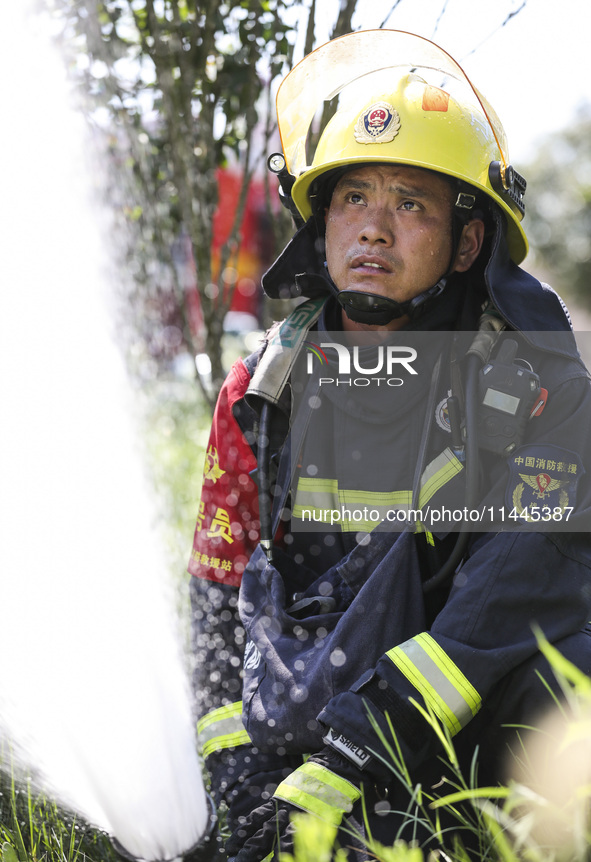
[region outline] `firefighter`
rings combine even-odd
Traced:
[[[587,673],[591,672],[591,643],[587,629],[591,599],[589,424],[591,415],[588,374],[580,358],[566,309],[556,293],[520,268],[528,248],[523,226],[525,181],[509,163],[505,133],[495,113],[452,58],[431,42],[404,32],[360,31],[332,41],[307,57],[285,78],[277,98],[283,152],[271,160],[300,228],[262,282],[270,297],[303,297],[288,319],[270,329],[259,351],[234,365],[219,396],[208,446],[202,495],[190,564],[201,744],[216,800],[228,805],[229,854],[239,862],[259,862],[292,847],[292,813],[304,810],[330,821],[351,859],[363,859],[369,837],[391,844],[397,837],[446,843],[424,824],[420,801],[399,777],[402,761],[411,781],[435,796],[445,770],[441,763],[442,739],[453,740],[460,767],[468,774],[477,746],[479,785],[502,780],[501,753],[515,741],[507,725],[530,724],[558,688],[538,646],[537,630]],[[307,154],[311,127],[324,100],[334,111],[313,152]]]

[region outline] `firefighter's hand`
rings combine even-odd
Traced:
[[[295,770],[278,786],[272,799],[252,812],[230,837],[226,849],[232,862],[262,862],[268,858],[272,860],[274,852],[291,852],[293,848],[293,827],[290,816],[298,810],[315,815],[338,828],[344,816],[350,813],[355,803],[361,795],[360,787],[361,773],[328,747],[318,754],[311,756],[304,765]]]
[[[291,814],[297,810],[291,805],[278,799],[273,798],[267,802],[253,810],[244,823],[238,826],[231,836],[226,845],[226,850],[230,862],[265,862],[274,858],[276,849],[278,857],[279,852],[291,852],[293,848],[293,827],[290,822]]]

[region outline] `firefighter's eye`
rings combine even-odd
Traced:
[[[407,211],[415,211],[419,209],[419,205],[414,201],[408,200],[401,203],[400,209]]]
[[[351,192],[346,195],[347,202],[358,205],[363,205],[365,202],[362,196],[359,192]]]

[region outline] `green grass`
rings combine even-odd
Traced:
[[[34,790],[31,782],[24,778],[17,781],[12,775],[4,760],[0,774],[0,862],[83,862],[87,860],[94,862],[118,862],[110,843],[108,837],[59,807],[53,800]]]

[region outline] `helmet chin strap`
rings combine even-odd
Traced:
[[[425,311],[431,300],[443,293],[447,281],[446,277],[442,277],[435,285],[408,301],[400,303],[393,299],[369,292],[350,289],[340,291],[336,290],[336,299],[350,319],[355,322],[372,325],[383,326],[396,319],[407,316],[412,320],[416,318]]]
[[[407,316],[412,320],[421,315],[426,309],[432,300],[443,292],[447,282],[447,273],[437,283],[410,300],[401,302],[371,292],[352,289],[339,290],[330,276],[325,262],[322,279],[328,286],[332,294],[343,309],[350,320],[367,325],[384,326],[396,319]]]
[[[296,275],[295,282],[300,295],[320,295],[328,290],[336,299],[351,320],[368,325],[383,326],[396,319],[407,315],[411,320],[415,319],[425,311],[433,299],[442,293],[447,283],[447,273],[437,283],[409,301],[401,303],[387,297],[369,292],[350,289],[339,290],[330,276],[325,263],[321,270],[314,272],[303,272]]]

